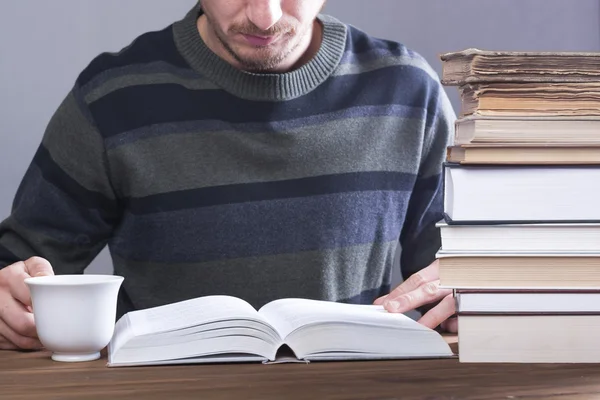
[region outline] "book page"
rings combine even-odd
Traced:
[[[135,334],[138,335],[177,330],[192,326],[223,320],[246,319],[259,321],[266,325],[270,324],[248,303],[238,298],[227,296],[208,296],[144,310],[135,311],[129,313],[130,322]]]
[[[291,333],[302,326],[321,323],[342,323],[367,325],[415,330],[430,330],[402,314],[388,313],[382,306],[368,305],[359,305],[302,299],[284,299],[271,302],[260,309],[259,313],[266,318],[284,339]]]

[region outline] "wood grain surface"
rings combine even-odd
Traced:
[[[520,364],[460,364],[457,359],[350,362],[328,362],[305,364],[281,364],[277,365],[245,364],[194,365],[157,367],[107,368],[105,359],[85,363],[71,364],[52,362],[47,352],[24,352],[0,351],[0,398],[17,400],[34,399],[280,399],[529,399],[581,399],[600,398],[600,364],[559,365],[551,364],[536,365]]]

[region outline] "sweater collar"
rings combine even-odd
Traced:
[[[174,38],[178,50],[194,70],[225,90],[238,97],[250,100],[261,101],[286,101],[307,94],[328,79],[338,65],[344,53],[346,45],[347,31],[346,25],[332,17],[322,14],[318,16],[323,26],[323,33],[322,44],[316,55],[307,63],[295,70],[279,74],[265,74],[246,72],[234,67],[211,51],[201,37],[197,28],[197,20],[202,12],[198,4],[181,20],[173,25]]]

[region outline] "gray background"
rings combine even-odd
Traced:
[[[0,220],[7,216],[18,185],[40,141],[47,122],[81,70],[100,52],[119,50],[141,33],[162,28],[179,18],[194,4],[195,0],[14,0],[0,2]],[[496,50],[521,50],[600,51],[600,0],[329,0],[325,12],[376,36],[402,42],[423,55],[440,74],[441,68],[437,57],[440,53],[472,47]],[[86,272],[110,273],[113,267],[105,250]],[[458,111],[458,99],[455,88],[447,88],[448,93]]]

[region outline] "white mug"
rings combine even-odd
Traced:
[[[69,362],[79,362],[99,359],[101,350],[109,344],[114,332],[118,293],[124,278],[119,276],[107,275],[60,275],[29,278],[25,279],[31,293],[33,312],[39,340],[46,349],[52,352],[52,359],[56,361]]]

